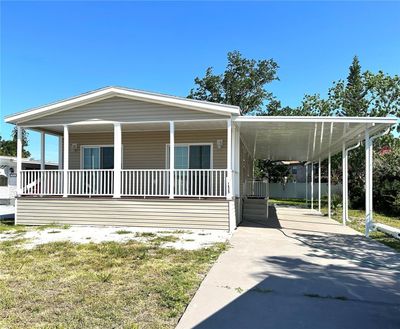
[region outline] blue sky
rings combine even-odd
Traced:
[[[213,66],[218,73],[226,66],[226,52],[239,49],[246,57],[258,59],[273,58],[278,62],[280,80],[267,87],[286,105],[297,106],[305,93],[325,93],[333,81],[345,77],[353,56],[357,53],[364,69],[375,71],[381,70],[392,75],[400,73],[400,3],[364,2],[257,2],[252,3],[230,2],[184,2],[6,2],[2,1],[1,9],[1,136],[8,138],[12,127],[3,123],[3,116],[108,85],[118,85],[182,96],[186,96],[193,85],[194,76],[202,76],[207,66]],[[35,158],[39,157],[39,139],[36,133],[31,132],[29,149]],[[48,138],[47,160],[57,160],[56,139]]]

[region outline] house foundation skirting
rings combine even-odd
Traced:
[[[122,226],[191,229],[206,229],[229,230],[229,200],[213,200],[137,199],[87,198],[80,198],[22,197],[17,199],[16,208],[16,224],[28,225],[64,224],[75,225],[99,225]]]

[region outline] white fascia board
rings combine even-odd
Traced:
[[[303,116],[240,116],[232,119],[237,123],[244,122],[292,122],[315,123],[323,122],[332,123],[382,123],[391,125],[397,123],[398,119],[393,117],[335,117]]]
[[[218,114],[226,115],[239,114],[239,107],[231,106],[220,104],[216,104],[169,96],[157,94],[153,94],[144,92],[127,90],[119,88],[111,87],[94,92],[55,103],[27,111],[8,116],[5,118],[5,122],[10,123],[14,123],[23,122],[35,118],[66,110],[105,99],[117,96],[138,100],[179,107],[189,109],[203,111]]]

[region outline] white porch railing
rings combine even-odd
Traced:
[[[249,197],[257,197],[264,198],[269,197],[269,184],[268,182],[252,180],[250,181],[246,181],[244,185],[244,194]]]
[[[227,195],[227,170],[223,169],[179,169],[174,171],[174,177],[175,195],[185,197],[223,197]]]
[[[21,182],[22,186],[21,193],[24,195],[63,195],[63,171],[59,170],[21,170]]]
[[[68,170],[68,194],[76,196],[80,195],[89,196],[97,195],[102,196],[113,195],[114,169],[96,169],[90,170],[84,169],[86,170]]]
[[[176,169],[174,172],[174,196],[181,197],[226,197],[228,190],[227,170],[223,169]],[[121,171],[121,196],[169,196],[170,178],[170,173],[169,169],[125,169]],[[114,192],[114,170],[96,169],[91,170],[67,170],[67,195],[78,196],[112,196]],[[21,170],[21,195],[63,195],[63,170]]]
[[[121,178],[122,182],[121,187],[122,190],[121,195],[126,196],[169,196],[169,169],[148,169],[135,170],[127,169],[121,171]]]

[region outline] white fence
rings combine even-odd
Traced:
[[[277,183],[269,183],[270,193],[270,198],[287,199],[291,199],[295,198],[304,199],[306,198],[306,183],[296,183],[292,182],[284,185]],[[332,194],[338,193],[342,194],[342,187],[341,183],[336,185],[331,185],[332,190]],[[321,198],[328,194],[328,183],[321,183]],[[318,199],[318,183],[314,183],[314,199]],[[311,184],[308,184],[308,199],[311,199]]]
[[[223,169],[176,169],[174,172],[174,196],[185,197],[225,197],[227,194],[227,170]],[[169,196],[170,182],[170,171],[167,169],[141,169],[137,170],[125,169],[121,171],[121,196]],[[114,194],[114,170],[92,169],[94,170],[68,170],[67,177],[67,194],[75,196],[109,196]],[[64,170],[21,170],[21,191],[22,195],[62,195],[64,190]]]

